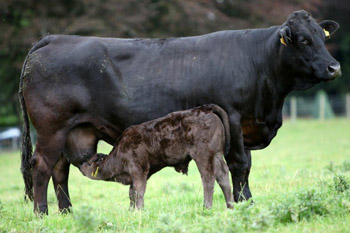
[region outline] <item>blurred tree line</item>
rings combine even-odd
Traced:
[[[126,0],[102,0],[98,1],[90,0],[0,0],[0,101],[0,126],[18,124],[20,118],[17,95],[20,72],[24,59],[32,45],[41,37],[50,34],[70,34],[115,37],[173,37],[197,35],[222,30],[252,28],[282,24],[290,13],[295,10],[304,9],[312,13],[313,17],[318,20],[329,19],[336,20],[341,26],[336,36],[329,41],[327,45],[332,54],[341,62],[343,74],[341,78],[330,83],[319,85],[306,93],[310,95],[321,88],[332,94],[350,92],[350,5],[348,0],[267,0],[263,1],[253,0]]]

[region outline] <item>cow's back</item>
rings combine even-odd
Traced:
[[[35,113],[29,110],[37,108],[39,100],[40,107],[47,107],[59,112],[73,113],[69,117],[73,117],[74,114],[87,113],[97,114],[102,120],[118,124],[122,129],[130,125],[157,118],[170,112],[198,105],[199,99],[203,99],[203,94],[207,94],[207,90],[213,83],[203,79],[208,68],[208,49],[203,48],[207,36],[171,39],[125,39],[52,35],[43,38],[40,42],[47,41],[46,45],[41,47],[29,54],[25,69],[24,94],[31,118],[40,118],[41,112]],[[201,81],[201,89],[195,88]]]

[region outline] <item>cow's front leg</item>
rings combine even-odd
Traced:
[[[246,157],[248,161],[248,165],[245,167],[241,168],[239,164],[235,164],[233,165],[234,169],[230,169],[233,183],[233,194],[235,202],[246,200],[250,199],[252,197],[249,186],[249,179],[248,181],[251,165],[251,154],[250,150],[245,150],[244,152]]]
[[[231,141],[230,150],[228,154],[225,158],[229,168],[231,174],[233,185],[233,193],[234,201],[236,202],[250,199],[252,195],[249,188],[248,180],[251,164],[251,155],[250,151],[244,149],[244,144],[242,131],[239,118],[233,115],[234,116],[230,116],[230,125]]]

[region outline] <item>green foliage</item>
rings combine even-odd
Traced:
[[[87,205],[83,205],[83,206],[76,210],[75,208],[73,214],[73,215],[75,222],[76,220],[76,225],[77,225],[80,232],[95,232],[96,226],[96,216],[94,216],[94,213],[92,208]]]
[[[347,160],[343,162],[341,166],[341,170],[342,172],[346,172],[350,171],[350,160]]]
[[[194,190],[193,186],[192,186],[188,183],[183,182],[181,183],[180,183],[179,187],[179,191],[182,192],[193,192]]]
[[[336,168],[335,167],[333,162],[332,161],[330,162],[329,163],[325,168],[326,170],[330,172],[334,172]]]
[[[175,191],[175,186],[171,183],[168,182],[166,183],[162,186],[162,192],[166,193],[164,194],[169,194]]]
[[[4,214],[4,206],[1,201],[0,199],[0,216],[1,216],[3,212]]]
[[[161,233],[179,233],[186,232],[186,231],[182,222],[173,215],[166,213],[160,215],[156,226],[155,231]]]
[[[332,161],[326,166],[325,167],[326,170],[332,173],[337,172],[349,172],[350,170],[350,160],[345,160],[342,164],[338,165],[334,165],[334,163]]]
[[[328,214],[327,207],[324,202],[324,194],[322,191],[314,189],[306,190],[303,189],[298,191],[294,194],[289,194],[289,196],[279,203],[273,205],[272,212],[276,216],[276,220],[282,223],[299,222],[303,220],[308,220],[312,217],[317,215],[322,216]]]
[[[113,223],[108,221],[103,221],[99,224],[98,229],[98,230],[102,231],[104,230],[108,230],[106,231],[111,230],[115,229],[113,227]]]
[[[3,117],[0,117],[0,126],[4,127],[9,126],[13,126],[17,124],[18,124],[18,117],[14,115],[7,115]]]
[[[181,183],[176,185],[168,182],[162,187],[162,191],[167,194],[170,194],[178,192],[182,192],[187,193],[185,192],[190,192],[194,191],[194,187],[190,185],[191,184],[185,182],[181,182]]]
[[[339,175],[334,176],[333,180],[334,182],[334,187],[337,192],[342,193],[348,190],[349,190],[350,184],[349,180],[343,175],[341,174],[337,174]]]

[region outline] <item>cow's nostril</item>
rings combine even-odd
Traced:
[[[334,73],[335,70],[334,69],[332,66],[328,66],[328,70],[330,73]]]
[[[330,76],[335,77],[337,77],[340,73],[340,65],[339,63],[337,64],[333,64],[328,66],[327,70]]]
[[[329,65],[328,68],[329,73],[334,73],[339,70],[340,70],[340,65],[338,64],[332,64],[334,65]]]

